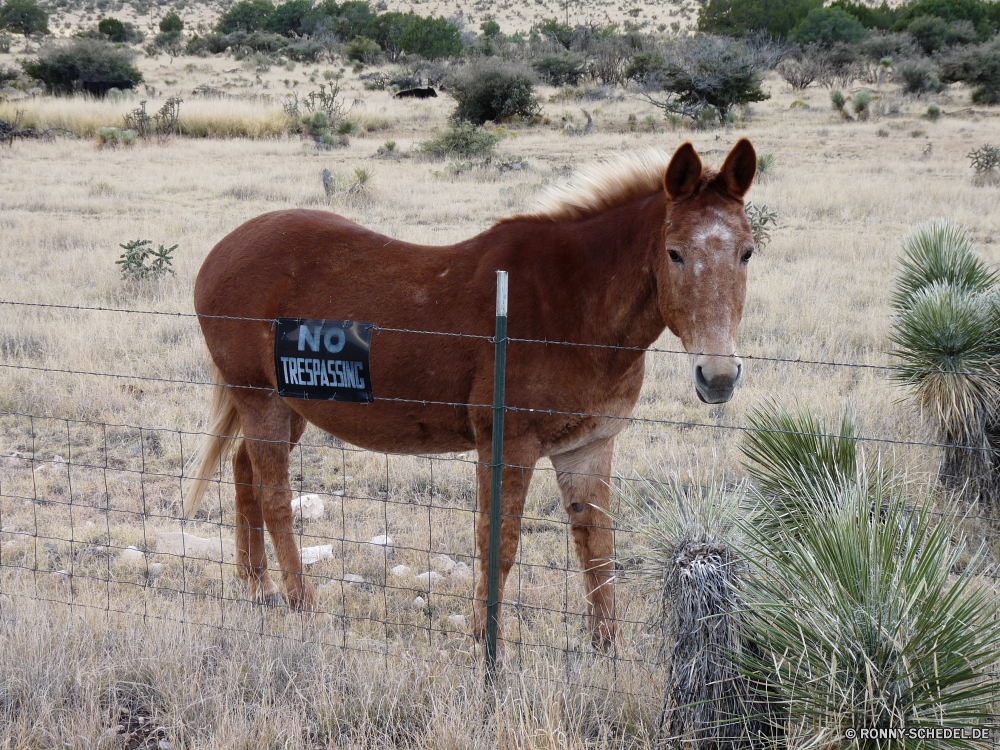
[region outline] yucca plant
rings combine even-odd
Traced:
[[[910,512],[895,491],[869,480],[863,471],[851,491],[825,513],[800,517],[795,535],[776,536],[754,521],[742,521],[742,557],[748,561],[747,582],[741,590],[743,639],[763,646],[762,652],[742,651],[742,669],[749,678],[769,681],[771,704],[787,717],[788,746],[888,748],[945,747],[970,748],[982,743],[961,736],[920,742],[915,731],[930,727],[986,726],[995,720],[994,708],[1000,683],[995,674],[1000,632],[995,626],[998,603],[996,595],[972,576],[973,564],[953,574],[963,550],[951,543],[954,528],[938,521],[925,511]],[[904,730],[896,739],[868,739],[848,731],[862,729]]]
[[[616,491],[630,516],[614,518],[619,525],[633,529],[646,546],[645,564],[639,574],[659,588],[660,605],[655,618],[669,662],[659,732],[691,748],[735,748],[765,733],[758,717],[768,715],[758,687],[739,673],[737,664],[744,650],[756,648],[741,638],[737,592],[744,563],[734,551],[737,518],[745,489],[742,485],[730,489],[713,477],[705,484],[684,485],[675,474],[656,479],[635,479]]]
[[[765,503],[769,510],[756,521],[769,533],[792,532],[800,519],[823,513],[837,505],[845,491],[855,486],[859,476],[867,476],[870,481],[887,482],[888,478],[876,458],[866,463],[859,449],[853,410],[843,409],[836,427],[830,426],[806,409],[789,410],[776,401],[766,401],[750,411],[747,420],[749,430],[740,448],[745,460],[743,464],[753,481],[750,497],[756,504]]]
[[[967,502],[979,502],[987,513],[994,513],[1000,506],[1000,469],[998,409],[1000,405],[1000,329],[996,291],[991,294],[938,281],[913,293],[908,306],[897,313],[891,338],[900,366],[894,373],[894,379],[910,389],[932,430],[934,439],[945,446],[939,476],[943,483]]]
[[[966,227],[948,220],[939,220],[920,227],[902,241],[903,250],[891,303],[897,311],[902,311],[911,306],[915,293],[938,282],[947,283],[961,290],[972,292],[986,291],[996,285],[998,278],[996,271],[992,270],[976,255],[970,232]]]

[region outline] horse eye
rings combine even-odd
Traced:
[[[683,259],[678,252],[674,250],[670,250],[669,253],[670,260],[675,263],[683,263]]]
[[[743,254],[740,262],[744,264],[748,263],[752,256],[754,251],[753,248],[748,248]]]

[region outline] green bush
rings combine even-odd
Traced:
[[[0,30],[4,30],[25,35],[40,34],[49,34],[47,23],[48,19],[48,13],[39,7],[36,0],[7,0],[0,9]]]
[[[311,0],[291,0],[276,7],[274,11],[269,15],[265,23],[266,30],[288,37],[307,33],[314,24],[311,20],[314,14]]]
[[[226,35],[237,30],[249,33],[263,29],[271,15],[275,10],[274,5],[268,0],[240,0],[231,7],[227,12],[222,15],[216,25],[215,30]]]
[[[793,40],[801,44],[816,44],[827,47],[839,42],[854,44],[860,41],[866,34],[864,27],[856,18],[839,8],[813,8],[803,21],[797,25],[790,35]]]
[[[577,55],[566,53],[562,55],[552,55],[541,58],[532,63],[532,67],[542,80],[554,86],[571,85],[575,86],[585,73],[584,59]]]
[[[543,37],[549,38],[569,50],[572,45],[574,37],[574,30],[571,26],[560,23],[556,18],[544,20],[535,27],[535,31]]]
[[[172,263],[172,253],[177,249],[178,245],[166,248],[161,244],[157,250],[153,249],[150,240],[137,240],[120,245],[124,251],[116,262],[120,267],[123,280],[128,281],[154,280],[160,278],[168,273],[175,274],[171,267]]]
[[[950,82],[961,82],[973,87],[972,102],[983,104],[993,104],[1000,103],[1000,36],[986,43],[951,49],[946,53],[938,56],[942,81]]]
[[[317,62],[327,51],[327,47],[319,41],[314,39],[306,39],[298,41],[294,41],[284,48],[284,54],[290,59],[298,62],[309,63]]]
[[[855,2],[851,0],[834,0],[829,7],[841,9],[855,17],[867,29],[875,29],[885,31],[889,30],[896,23],[898,14],[896,9],[891,7],[885,0],[878,6],[872,6],[863,2]]]
[[[786,37],[808,16],[810,12],[823,6],[823,0],[709,0],[701,5],[698,18],[698,29],[703,32],[742,37],[754,32],[766,32],[775,37]]]
[[[38,58],[24,62],[23,68],[29,76],[41,82],[50,93],[68,94],[74,91],[85,81],[112,82],[129,82],[134,86],[143,80],[142,75],[132,63],[133,54],[129,49],[115,47],[109,42],[80,38],[66,44],[47,47],[40,52]]]
[[[226,51],[230,45],[227,36],[214,32],[201,36],[196,34],[187,42],[186,49],[187,55],[206,56],[209,54],[218,54]]]
[[[447,90],[457,100],[457,107],[453,115],[454,119],[480,125],[488,121],[500,122],[515,116],[529,118],[539,114],[540,105],[534,94],[534,86],[530,72],[521,67],[490,61],[468,66],[448,76],[445,82]]]
[[[904,60],[893,66],[893,79],[900,83],[905,92],[911,94],[936,93],[942,91],[945,87],[938,77],[936,67],[932,61],[926,58],[912,58]]]
[[[436,18],[413,16],[405,28],[400,43],[404,52],[431,60],[457,56],[461,54],[463,47],[460,30],[455,24],[443,17]]]
[[[941,117],[942,113],[941,107],[936,102],[931,102],[928,106],[927,110],[924,116],[927,119],[931,121],[937,121]]]
[[[176,12],[171,11],[164,15],[159,24],[160,32],[167,33],[181,32],[184,27],[184,22]]]
[[[113,18],[104,18],[98,24],[98,31],[112,42],[121,43],[126,41],[126,31],[124,23],[117,19]]]
[[[631,59],[625,68],[623,75],[625,80],[634,80],[642,83],[661,70],[663,66],[663,56],[657,51],[637,52]]]
[[[466,158],[483,158],[492,154],[501,137],[477,127],[468,122],[462,122],[420,144],[420,152],[435,158],[461,157]]]
[[[830,92],[830,96],[831,102],[835,110],[843,113],[847,100],[843,94],[839,89],[832,89]]]
[[[997,27],[997,23],[1000,19],[1000,14],[993,3],[988,0],[912,0],[901,5],[897,13],[897,18],[894,28],[898,30],[906,29],[915,19],[929,16],[938,18],[948,23],[965,22],[975,28],[980,40],[986,40]]]
[[[976,41],[978,35],[970,21],[958,21],[948,22],[936,16],[925,15],[917,17],[906,27],[906,31],[915,38],[924,53],[929,54],[947,46],[968,44]]]
[[[373,40],[362,36],[354,38],[343,50],[344,57],[348,60],[362,62],[366,64],[374,64],[382,54],[382,50],[378,43]]]
[[[867,120],[870,115],[870,105],[874,95],[870,89],[862,89],[855,94],[852,101],[852,106],[859,120]]]

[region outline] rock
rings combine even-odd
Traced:
[[[334,558],[333,548],[332,544],[301,548],[301,553],[302,565],[310,565],[323,560]]]
[[[55,455],[53,459],[53,463],[58,464],[62,464],[66,463],[64,458],[60,455]]]
[[[165,740],[160,740],[157,744],[157,750],[172,750],[173,746],[172,742],[164,739]]]
[[[423,597],[417,595],[412,602],[413,609],[424,609],[426,603]]]
[[[145,569],[146,558],[144,552],[133,546],[128,546],[119,554],[119,562],[127,567],[139,569]]]
[[[390,547],[394,545],[392,538],[386,535],[380,535],[372,537],[367,544],[378,546]]]
[[[473,576],[472,568],[464,562],[458,562],[452,570],[451,573],[451,577],[460,580],[471,580]]]
[[[393,567],[390,571],[390,576],[397,578],[409,578],[412,574],[412,569],[405,565],[400,564]]]
[[[450,615],[447,619],[448,623],[454,627],[461,630],[465,630],[466,620],[465,615],[458,614]]]
[[[316,520],[322,518],[325,512],[325,501],[319,494],[306,494],[292,499],[291,507],[294,517],[306,520]]]
[[[345,583],[364,583],[365,581],[363,577],[359,575],[349,573],[345,574],[343,579]]]
[[[429,587],[431,584],[439,582],[443,580],[444,576],[439,573],[432,571],[427,571],[429,572],[419,574],[415,577],[417,582],[425,586]]]
[[[456,568],[456,562],[448,556],[443,554],[439,554],[430,560],[431,569],[445,574],[450,573]]]
[[[164,568],[163,564],[159,563],[150,563],[147,568],[148,576],[151,578],[155,578],[160,576],[163,572]]]
[[[155,544],[155,553],[171,556],[217,560],[232,560],[235,555],[235,543],[231,540],[222,540],[218,538],[203,538],[182,532],[165,532],[158,535]]]

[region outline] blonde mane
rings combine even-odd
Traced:
[[[657,149],[650,149],[645,152],[621,155],[584,167],[565,184],[549,188],[539,199],[534,210],[515,218],[527,218],[571,221],[585,218],[638,198],[646,197],[664,189],[663,179],[672,155]],[[714,173],[706,170],[697,194]]]

